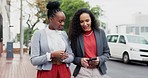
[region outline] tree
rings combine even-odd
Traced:
[[[69,27],[69,24],[73,16],[73,15],[78,9],[83,8],[89,8],[95,15],[97,19],[101,14],[102,11],[100,7],[98,6],[90,8],[90,6],[88,2],[84,2],[83,0],[57,0],[61,2],[61,7],[64,12],[66,16],[65,24],[64,29],[65,30],[67,31]],[[47,14],[46,6],[49,1],[57,1],[55,0],[36,0],[36,8],[37,6],[39,10],[39,14],[38,17],[42,18],[43,22],[43,23],[48,24],[48,21],[46,13]]]
[[[28,31],[31,30],[27,27],[25,27],[24,30],[24,40],[23,45],[24,43],[27,47],[28,45],[27,39],[29,35],[29,37],[30,38],[31,38],[33,33],[34,33],[35,30],[39,30],[37,28],[33,30],[30,34],[28,34]],[[20,41],[20,33],[18,33],[17,36],[17,40]]]
[[[24,44],[28,47],[28,43],[29,41],[27,41],[29,35],[29,38],[31,38],[32,37],[32,35],[35,30],[39,30],[37,28],[31,31],[30,31],[30,28],[27,27],[24,29]],[[28,34],[28,31],[29,31],[29,34]],[[30,40],[30,39],[29,40]]]
[[[33,24],[32,22],[30,17],[31,17],[30,13],[27,21],[28,22],[26,22],[28,26],[28,28],[24,30],[24,36],[26,32],[26,36],[27,37],[23,39],[27,41],[24,41],[27,43],[25,44],[29,44],[28,43],[31,38],[30,34],[31,36],[33,32],[33,30],[34,28],[39,21],[39,18],[37,18],[37,19]],[[27,30],[28,31],[26,31],[26,30]],[[27,47],[28,47],[29,46],[27,46]]]
[[[91,10],[95,16],[97,18],[98,18],[103,15],[102,13],[103,11],[100,7],[99,5],[96,6],[91,8]]]
[[[106,28],[106,23],[105,23],[100,20],[99,20],[102,15],[103,17],[103,11],[98,5],[92,8],[91,9],[91,10],[94,14],[96,18],[99,18],[97,19],[99,22],[101,27],[104,29]]]
[[[42,20],[44,22],[42,23],[48,24],[47,12],[46,5],[47,5],[49,1],[57,1],[55,0],[36,0],[35,3],[35,5],[34,5],[37,9],[38,12],[37,12],[36,16]]]
[[[25,13],[28,15],[26,23],[28,26],[27,36],[26,39],[23,39],[27,41],[25,41],[28,45],[28,41],[31,39],[30,35],[32,32],[37,23],[41,21],[46,24],[48,24],[47,12],[46,6],[49,1],[57,1],[55,0],[35,0],[35,2],[34,3],[30,3],[30,2],[26,0],[26,1],[30,7],[30,9],[31,13]],[[74,13],[79,9],[82,8],[88,8],[95,14],[96,18],[100,18],[98,17],[101,16],[102,12],[102,9],[98,6],[97,6],[90,8],[90,6],[88,2],[84,2],[83,0],[56,0],[61,2],[61,7],[64,12],[66,16],[65,24],[64,29],[65,30],[67,31],[69,27],[69,25]],[[100,25],[104,25],[106,24],[102,24]]]
[[[61,4],[62,2],[61,7],[64,12],[66,16],[65,25],[64,27],[66,31],[68,30],[70,22],[74,14],[78,9],[83,8],[90,8],[89,4],[87,3],[89,2],[85,2],[82,0],[61,0]]]
[[[30,2],[26,0],[26,3],[27,1],[29,8],[30,6],[30,13],[26,13],[25,11],[26,16],[27,14],[28,16],[26,23],[28,26],[28,28],[24,30],[28,30],[23,32],[25,32],[25,35],[24,40],[25,44],[29,44],[28,43],[31,38],[30,34],[31,35],[32,35],[34,27],[35,27],[38,22],[40,22],[41,19],[42,21],[42,16],[44,19],[44,14],[42,13],[41,12],[39,8],[42,8],[43,5],[38,7],[37,4],[43,3],[39,1],[41,0],[36,0],[39,2],[31,3]],[[41,10],[44,11],[44,9]]]

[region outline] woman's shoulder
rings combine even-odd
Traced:
[[[66,31],[62,31],[63,34],[66,35],[67,35]]]
[[[42,29],[38,30],[35,30],[33,34],[36,35],[41,35],[39,34],[43,33],[44,30]]]
[[[61,32],[64,37],[67,38],[68,37],[66,31],[63,31]]]
[[[40,30],[35,30],[34,33],[39,33],[43,32],[44,29],[38,29]]]
[[[93,31],[103,32],[105,31],[101,28],[98,28]]]

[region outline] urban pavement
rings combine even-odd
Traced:
[[[36,78],[36,74],[37,70],[36,72],[36,67],[31,64],[29,58],[30,58],[28,54],[28,53],[23,54],[22,58],[21,59],[19,54],[14,54],[14,58],[12,59],[10,59],[6,58],[6,53],[2,53],[2,56],[0,58],[0,72],[1,72],[0,74],[0,78]],[[71,73],[73,73],[73,72],[75,65],[71,64],[70,70],[71,68]],[[106,74],[103,78],[112,78],[108,76]],[[72,78],[74,78],[73,76]]]
[[[23,54],[22,58],[21,59],[19,54],[14,54],[14,58],[12,59],[9,58],[8,60],[6,57],[6,53],[2,53],[2,56],[0,58],[0,73],[1,71],[0,76],[0,78],[36,78],[36,67],[35,67],[30,63],[29,59],[29,55],[27,54]]]

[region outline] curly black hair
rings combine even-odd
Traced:
[[[47,14],[48,18],[53,17],[54,17],[56,13],[62,11],[60,7],[60,3],[57,1],[49,1],[46,7],[48,9]]]
[[[75,41],[79,35],[83,33],[83,31],[80,24],[80,15],[83,13],[88,13],[90,17],[92,22],[91,21],[91,26],[92,30],[100,28],[99,27],[99,21],[98,23],[95,17],[92,12],[88,9],[86,8],[81,8],[83,9],[79,9],[74,15],[70,24],[68,35],[70,41]]]

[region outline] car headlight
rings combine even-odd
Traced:
[[[137,48],[130,48],[131,51],[141,51]]]

